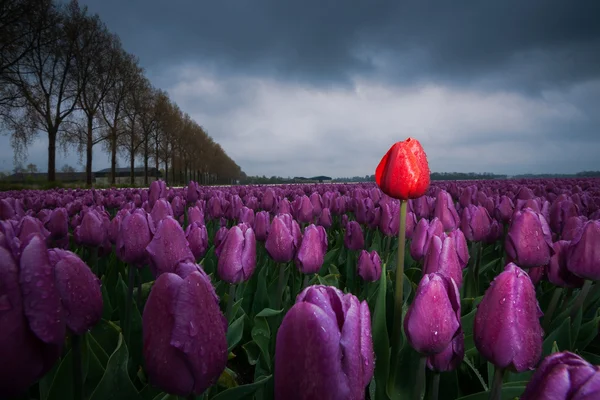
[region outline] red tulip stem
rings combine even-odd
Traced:
[[[495,371],[489,398],[491,400],[501,400],[501,392],[503,380],[505,369],[501,368],[495,367]]]
[[[392,334],[392,343],[391,352],[392,366],[388,380],[388,392],[391,392],[396,380],[396,374],[399,368],[399,355],[402,342],[403,296],[404,259],[405,255],[406,224],[407,204],[407,200],[401,200],[399,222],[399,236],[395,284],[394,320]]]
[[[580,309],[583,307],[585,298],[590,290],[593,281],[586,279],[583,286],[572,307],[570,313],[571,321],[575,319]]]

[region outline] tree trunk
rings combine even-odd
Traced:
[[[134,144],[135,144],[134,140],[135,138],[133,132],[133,126],[132,128],[130,146],[130,167],[131,169],[130,174],[131,174],[130,178],[130,182],[132,186],[135,184],[135,149]]]
[[[155,167],[157,171],[159,168],[159,146],[157,141],[155,148]],[[166,177],[165,178],[166,180]]]
[[[87,132],[86,155],[86,186],[91,188],[92,184],[92,167],[93,149],[92,151],[93,143],[93,118],[90,116],[88,116],[87,127]]]
[[[111,143],[111,184],[115,185],[116,181],[116,173],[117,139],[117,132],[116,125],[111,131],[111,139],[110,137]]]
[[[48,132],[48,163],[47,180],[50,182],[55,182],[56,178],[55,174],[56,172],[56,148],[57,128],[51,128]]]
[[[168,161],[165,160],[165,182],[168,187]]]
[[[145,187],[148,187],[148,161],[149,155],[148,143],[148,139],[146,136],[146,139],[144,143],[144,183]]]

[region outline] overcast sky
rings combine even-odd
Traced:
[[[373,174],[381,157],[393,143],[411,136],[421,140],[433,171],[516,173],[569,173],[600,168],[600,2],[595,0],[428,1],[226,0],[217,1],[147,0],[79,0],[119,35],[126,50],[136,55],[154,85],[167,91],[174,102],[192,116],[249,175],[309,176],[322,174],[335,177]],[[45,171],[47,142],[41,140],[29,150],[29,159]],[[7,138],[0,139],[0,170],[12,168],[12,157]],[[109,167],[109,158],[96,148],[94,169]],[[58,166],[65,162],[77,164],[77,155],[59,156]]]

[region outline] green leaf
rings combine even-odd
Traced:
[[[102,293],[103,307],[102,318],[109,320],[110,320],[111,317],[113,313],[113,309],[110,300],[106,286],[103,285],[101,288]]]
[[[501,388],[501,400],[512,400],[519,397],[523,392],[526,388],[523,386],[509,386]],[[488,400],[490,397],[490,392],[486,391],[487,392],[482,392],[458,398],[457,400]]]
[[[118,344],[116,350],[111,355],[105,372],[101,380],[89,399],[92,400],[142,400],[139,394],[129,377],[127,369],[128,359],[128,351],[122,335],[119,335]]]
[[[577,313],[571,325],[571,331],[570,336],[571,338],[570,349],[574,350],[575,348],[575,343],[578,337],[581,326],[583,314],[583,309],[579,308]]]
[[[242,303],[244,299],[243,298],[239,298],[232,306],[231,315],[231,321],[228,322],[232,323],[235,319],[238,313]]]
[[[596,312],[596,316],[591,320],[583,324],[580,329],[574,345],[572,350],[584,350],[598,335],[598,327],[600,323],[600,308]]]
[[[247,355],[248,363],[253,366],[256,365],[260,356],[260,349],[257,344],[253,341],[251,341],[241,346],[242,347]]]
[[[121,332],[121,328],[116,325],[112,322],[104,319],[102,319],[92,328],[91,335],[96,343],[102,348],[106,355],[112,354],[118,344],[119,336]],[[100,361],[102,361],[101,356],[97,351],[96,353],[99,357]]]
[[[267,285],[267,279],[268,265],[263,265],[258,275],[258,279],[256,292],[254,297],[254,301],[252,307],[252,315],[255,315],[269,305],[269,299]]]
[[[227,335],[228,351],[231,351],[241,340],[243,335],[245,314],[244,314],[233,322],[228,328]]]
[[[374,377],[376,384],[377,400],[383,400],[389,398],[386,390],[390,364],[390,346],[386,319],[387,317],[386,307],[387,277],[386,270],[384,264],[379,282],[379,289],[375,308],[372,319],[373,332],[372,333],[374,349],[376,360]]]
[[[131,309],[129,343],[126,343],[133,363],[130,366],[130,373],[132,376],[143,363],[143,354],[142,356],[143,347],[142,318],[137,308],[136,302],[134,300],[131,305]],[[125,321],[125,310],[127,298],[127,293],[128,289],[123,279],[119,275],[117,286],[118,284],[118,302],[120,321]]]
[[[69,350],[67,354],[61,359],[60,365],[56,373],[48,394],[47,400],[69,400],[73,399],[73,362],[72,351]]]
[[[169,394],[161,393],[159,394],[152,399],[155,400],[178,400],[179,398],[178,396]]]
[[[255,382],[245,385],[239,386],[232,388],[226,390],[218,394],[211,399],[213,400],[235,400],[246,399],[250,398],[255,392],[272,379],[272,375],[268,375],[263,377]]]
[[[559,348],[565,350],[570,350],[571,338],[570,331],[571,319],[566,317],[560,327],[549,334],[546,338],[543,343],[543,351],[542,358],[550,354],[555,341]]]
[[[40,400],[46,400],[47,398],[55,376],[60,366],[60,363],[56,362],[51,370],[45,375],[40,379],[39,384]]]
[[[256,318],[261,317],[270,317],[278,315],[282,313],[283,311],[283,309],[279,310],[275,310],[270,308],[264,308],[263,310],[259,312],[256,316]]]
[[[254,320],[254,325],[251,332],[252,339],[253,339],[260,349],[260,352],[267,368],[271,371],[271,359],[269,349],[271,335],[269,325],[265,317],[256,317]]]
[[[318,282],[320,285],[333,286],[337,288],[339,288],[339,281],[338,279],[339,275],[336,275],[330,274],[324,277],[323,277],[319,275],[317,276]]]

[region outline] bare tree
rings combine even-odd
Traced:
[[[107,140],[106,145],[111,157],[111,184],[115,184],[117,161],[118,139],[125,129],[121,125],[126,115],[124,111],[126,97],[134,87],[136,77],[142,73],[135,57],[122,50],[118,54],[116,69],[116,78],[115,83],[111,88],[101,106],[101,111],[104,121],[107,126]]]
[[[106,139],[104,135],[98,135],[100,107],[111,89],[115,85],[117,59],[121,51],[121,45],[118,37],[110,33],[97,15],[91,16],[86,16],[87,8],[80,9],[77,1],[73,0],[71,4],[74,22],[80,26],[81,32],[76,43],[76,62],[75,67],[77,82],[80,92],[79,107],[83,116],[84,128],[78,127],[72,132],[80,152],[85,148],[86,160],[86,184],[91,187],[92,181],[92,168],[93,146]]]
[[[27,32],[26,36],[33,35],[34,46],[32,50],[24,54],[20,60],[7,68],[6,78],[24,100],[22,107],[11,109],[10,127],[13,132],[13,144],[26,144],[41,131],[47,132],[48,140],[48,181],[55,181],[56,147],[57,138],[64,122],[75,110],[80,93],[74,73],[76,41],[79,34],[78,28],[69,17],[69,8],[64,13],[53,4],[44,2],[45,9],[39,11],[37,22],[40,33]]]
[[[138,93],[138,98],[143,99],[140,103],[140,113],[139,118],[140,126],[141,142],[143,146],[142,155],[144,166],[144,184],[148,186],[148,171],[150,155],[151,141],[157,130],[157,125],[158,121],[157,116],[157,106],[158,92],[152,87],[147,79],[144,79],[136,92]]]

